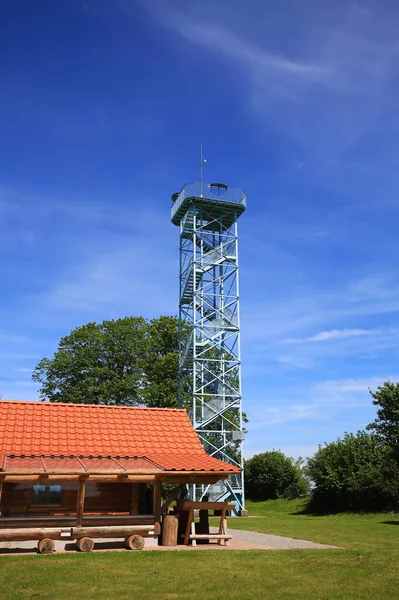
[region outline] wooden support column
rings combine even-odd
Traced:
[[[131,515],[135,515],[139,514],[139,484],[132,483],[132,488],[131,498],[130,509],[130,513]]]
[[[160,531],[161,506],[161,482],[157,480],[154,482],[153,499],[153,511],[155,519],[155,527]]]
[[[85,492],[86,478],[79,478],[79,483],[77,501],[77,520],[76,524],[77,528],[82,526],[84,506],[85,496]]]
[[[190,539],[190,533],[192,533],[192,524],[194,524],[194,532],[195,530],[194,513],[194,509],[190,508],[188,514],[188,516],[186,528],[184,539],[184,544],[188,546]]]
[[[219,528],[219,535],[225,536],[229,535],[227,533],[227,523],[226,512],[227,512],[225,508],[223,508],[221,512],[221,516]],[[220,538],[218,541],[218,544],[223,545],[228,545],[228,541],[229,540]]]
[[[0,481],[0,516],[2,516],[2,498],[3,484],[4,478],[1,478]]]

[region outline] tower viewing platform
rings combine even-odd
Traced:
[[[175,193],[172,197],[173,203],[171,210],[171,219],[172,223],[178,226],[193,202],[198,206],[202,206],[216,218],[221,214],[226,214],[231,213],[231,223],[246,210],[246,194],[241,190],[218,183],[193,182],[185,185],[179,193]],[[230,224],[225,219],[224,223],[228,226]]]

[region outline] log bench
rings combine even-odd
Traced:
[[[84,552],[88,552],[92,550],[94,546],[94,539],[111,538],[123,538],[125,543],[125,547],[129,549],[142,549],[144,545],[144,538],[159,535],[159,523],[154,523],[150,525],[138,524],[140,525],[134,525],[96,526],[68,527],[32,527],[20,529],[15,528],[5,529],[0,529],[0,542],[38,540],[38,549],[39,553],[50,553],[54,551],[55,547],[54,540],[76,540],[76,545],[78,550]]]

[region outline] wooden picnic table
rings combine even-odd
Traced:
[[[182,511],[188,511],[188,516],[186,528],[184,536],[184,544],[187,545],[191,542],[192,546],[196,546],[197,540],[208,541],[212,539],[216,539],[219,545],[227,545],[232,536],[227,533],[227,511],[233,510],[235,506],[235,502],[211,502],[205,501],[177,500],[177,508]],[[208,533],[196,533],[195,524],[195,510],[206,511],[206,517],[208,524],[207,529]],[[216,510],[221,512],[218,533],[209,533],[209,516],[207,510]]]

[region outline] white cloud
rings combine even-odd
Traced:
[[[194,21],[175,11],[164,12],[163,22],[177,31],[182,36],[192,42],[206,47],[231,59],[243,69],[250,73],[255,77],[265,77],[273,71],[311,81],[326,82],[331,70],[327,67],[294,60],[268,52],[245,39],[217,25],[203,22]]]
[[[265,405],[262,410],[256,409],[253,411],[248,411],[250,422],[249,426],[251,431],[262,429],[285,423],[301,420],[317,420],[322,417],[322,413],[317,405],[312,403],[308,404],[292,404],[276,406],[270,406],[270,400],[259,404]]]
[[[385,381],[390,380],[397,381],[399,376],[394,374],[386,375],[365,378],[360,378],[337,380],[328,380],[312,386],[312,397],[319,402],[324,405],[329,402],[337,403],[346,402],[352,402],[360,396],[369,400],[368,389],[374,389]]]
[[[312,367],[313,362],[309,359],[298,357],[290,355],[281,355],[283,356],[278,356],[276,360],[281,364],[286,365],[297,368],[304,369],[308,369]]]
[[[24,336],[17,333],[12,333],[1,331],[0,332],[0,343],[3,344],[11,344],[13,345],[18,344],[22,344],[27,342],[27,338]]]
[[[58,281],[50,291],[45,294],[45,302],[51,308],[83,311],[88,313],[101,309],[105,315],[113,311],[126,310],[129,314],[172,313],[176,313],[176,295],[170,288],[170,273],[178,273],[178,256],[166,253],[161,239],[148,236],[146,240],[141,237],[130,239],[126,236],[121,235],[114,237],[106,236],[101,247],[87,248],[86,255],[79,264],[70,264],[60,276]]]
[[[283,344],[297,344],[317,342],[322,342],[336,340],[340,340],[354,337],[367,336],[398,335],[399,331],[399,328],[390,328],[386,329],[380,328],[382,329],[347,329],[323,331],[309,337],[303,338],[292,338],[283,340]]]
[[[18,353],[0,352],[0,358],[6,358],[12,360],[34,360],[39,359],[42,357],[38,354],[30,354]]]
[[[0,380],[0,398],[7,400],[25,400],[29,401],[34,400],[38,400],[37,386],[34,382],[22,381],[10,381]]]
[[[375,389],[385,381],[390,380],[394,381],[399,379],[399,375],[391,374],[384,374],[365,378],[352,378],[333,380],[327,380],[320,382],[302,382],[295,385],[287,385],[277,392],[273,391],[256,401],[256,407],[247,411],[249,416],[251,430],[255,430],[273,426],[277,424],[306,420],[327,422],[335,414],[341,414],[342,408],[371,406],[369,389]],[[341,424],[345,424],[341,419]]]
[[[207,18],[200,17],[190,8],[183,10],[176,9],[173,2],[160,2],[152,0],[141,0],[136,3],[153,18],[164,26],[178,33],[184,38],[193,43],[215,52],[218,56],[230,60],[233,67],[237,66],[241,70],[243,77],[249,77],[255,87],[267,85],[269,92],[278,91],[280,95],[291,95],[292,91],[281,81],[294,79],[300,82],[310,83],[327,84],[331,78],[331,65],[318,59],[313,62],[292,59],[282,54],[272,52],[227,28],[211,20],[209,12],[206,12]],[[132,9],[131,3],[127,0],[119,2],[129,13]]]
[[[295,460],[301,457],[301,458],[305,459],[310,457],[314,455],[318,448],[318,445],[303,445],[285,446],[287,445],[273,447],[261,446],[258,447],[248,444],[248,446],[244,445],[244,458],[247,459],[252,458],[256,454],[264,453],[265,452],[274,450],[278,450],[282,452],[287,456],[292,458]]]
[[[176,0],[120,0],[120,6],[137,19],[137,5],[156,22],[199,48],[202,52],[211,51],[218,62],[212,61],[212,68],[220,68],[226,61],[231,67],[231,91],[236,90],[250,111],[254,110],[270,126],[269,119],[288,136],[296,140],[310,156],[305,162],[314,169],[316,164],[332,168],[339,158],[364,135],[380,125],[382,115],[396,108],[395,84],[399,48],[396,32],[397,11],[378,10],[378,3],[368,10],[359,9],[356,3],[337,2],[333,5],[317,2],[298,3],[284,0],[271,12],[267,4],[254,0],[244,5],[237,0],[231,0],[228,6],[220,0],[181,3]],[[205,55],[203,64],[209,64],[210,58]],[[316,168],[319,178],[321,170]]]
[[[272,343],[283,343],[293,344],[361,338],[365,336],[395,340],[395,336],[399,333],[399,325],[395,324],[399,310],[399,286],[396,274],[387,272],[384,276],[378,275],[365,278],[354,276],[353,281],[346,283],[343,278],[332,288],[320,287],[310,281],[303,283],[295,278],[296,256],[284,263],[284,281],[279,285],[279,268],[282,262],[278,260],[271,275],[274,279],[274,289],[264,294],[259,285],[259,270],[255,270],[249,284],[258,291],[258,297],[242,303],[242,314],[243,336],[249,342],[256,343],[263,352],[263,347]],[[381,319],[391,313],[391,325],[369,328],[365,327],[329,328],[333,324],[373,317]],[[324,328],[316,334],[294,337],[292,334],[314,330],[317,328]],[[265,298],[260,301],[262,294]],[[291,277],[289,282],[287,274]]]

